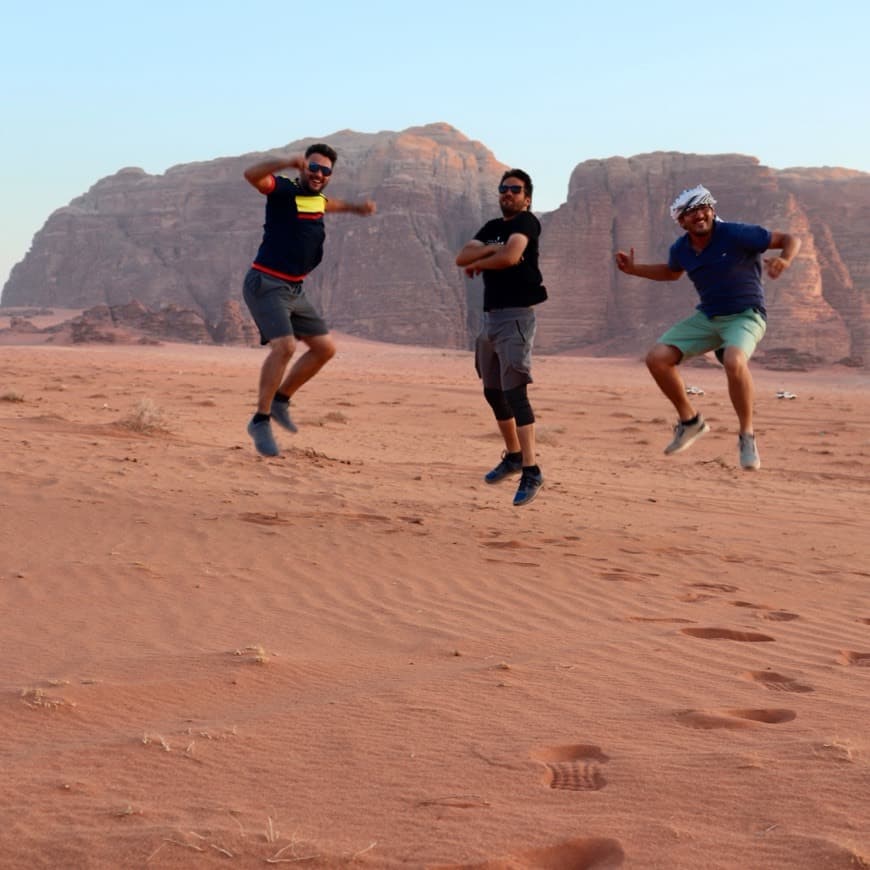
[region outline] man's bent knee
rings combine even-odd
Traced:
[[[656,344],[648,352],[646,358],[646,365],[650,371],[663,369],[678,365],[682,358],[683,354],[679,349],[672,345],[660,344]]]
[[[301,338],[312,352],[324,363],[330,360],[335,356],[337,349],[334,341],[331,336],[327,334],[318,336],[302,337]]]
[[[527,396],[527,385],[524,384],[504,392],[504,397],[512,412],[515,420],[518,427],[527,426],[533,424],[535,420],[534,414]]]
[[[289,336],[284,336],[270,340],[269,344],[270,352],[276,356],[288,360],[292,357],[295,349],[295,338],[291,335]]]

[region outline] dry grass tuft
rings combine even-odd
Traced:
[[[269,656],[261,645],[256,645],[240,649],[235,650],[233,654],[240,657],[244,656],[250,660],[258,664],[264,664],[268,662]]]
[[[339,411],[333,411],[324,415],[321,421],[321,425],[324,423],[340,423],[345,424],[349,422],[347,415]]]
[[[52,710],[58,709],[63,707],[72,708],[76,707],[75,703],[63,698],[49,696],[40,688],[31,688],[29,689],[22,689],[21,696],[23,703],[32,708],[40,708]]]
[[[159,745],[163,750],[167,752],[171,751],[171,747],[167,740],[162,736],[158,734],[153,734],[145,733],[142,738],[141,742],[145,745],[151,745],[149,744]]]
[[[148,398],[140,401],[129,415],[117,422],[120,426],[142,434],[164,433],[169,432],[164,413]]]

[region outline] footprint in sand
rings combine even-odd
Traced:
[[[685,628],[680,629],[681,633],[694,637],[703,639],[720,640],[729,640],[741,642],[774,642],[775,638],[758,632],[738,631],[721,628]]]
[[[258,512],[248,512],[240,515],[240,519],[244,521],[260,525],[287,525],[291,523],[290,519],[279,516],[278,512],[269,514]]]
[[[799,615],[785,610],[774,609],[766,605],[739,600],[735,600],[730,602],[733,606],[761,611],[758,615],[760,618],[772,621],[791,621],[799,619]]]
[[[800,618],[798,614],[782,610],[773,610],[762,612],[760,615],[762,619],[781,622],[796,620]]]
[[[689,592],[677,597],[677,600],[686,603],[696,603],[713,598],[711,595],[692,592]]]
[[[542,763],[546,769],[546,781],[550,788],[580,791],[592,791],[601,789],[607,784],[598,766],[610,760],[598,746],[587,744],[576,744],[546,748],[532,752],[532,759]]]
[[[625,618],[627,621],[644,623],[679,624],[691,623],[693,620],[677,617],[653,617],[629,616]]]
[[[686,710],[676,713],[675,717],[679,724],[696,729],[706,730],[723,729],[736,730],[754,727],[757,723],[768,724],[779,724],[791,721],[796,718],[796,712],[786,709],[730,709],[732,710],[712,711]]]
[[[839,660],[844,664],[851,666],[870,667],[870,652],[866,653],[846,650],[840,652]]]
[[[623,863],[625,855],[620,843],[614,839],[598,837],[588,837],[568,840],[553,846],[522,850],[480,862],[465,864],[438,865],[431,870],[490,870],[497,867],[566,868],[573,870],[609,870],[620,867]]]
[[[624,582],[643,582],[644,577],[636,574],[627,572],[622,569],[615,569],[605,572],[600,572],[599,576],[604,580]]]
[[[727,584],[720,584],[699,582],[701,583],[696,583],[690,584],[693,588],[697,588],[714,591],[719,591],[727,593],[733,593],[737,591],[739,587]]]
[[[773,671],[749,671],[742,674],[743,678],[756,682],[770,690],[794,693],[807,693],[815,691],[811,686],[801,683],[793,678],[778,673]]]

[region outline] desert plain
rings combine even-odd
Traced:
[[[262,349],[175,345],[59,346],[20,343],[0,346],[0,593],[3,641],[0,716],[0,865],[4,868],[243,868],[256,867],[603,870],[607,868],[797,868],[843,870],[870,866],[870,379],[865,370],[833,366],[800,373],[754,369],[761,471],[745,473],[737,465],[736,432],[722,371],[712,364],[685,369],[712,431],[682,455],[663,456],[673,419],[640,358],[537,357],[532,390],[545,486],[537,500],[520,510],[512,506],[513,482],[490,487],[481,479],[502,449],[467,352],[380,344],[338,335],[339,354],[293,401],[298,434],[278,432],[282,457],[259,458],[246,434]]]

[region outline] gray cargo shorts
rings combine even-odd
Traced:
[[[243,292],[244,299],[260,333],[261,344],[267,344],[273,339],[289,336],[306,337],[325,335],[329,332],[325,322],[305,294],[302,282],[293,282],[281,279],[251,268],[245,276]]]
[[[484,312],[481,331],[476,340],[475,355],[475,368],[485,388],[506,391],[532,382],[531,371],[531,356],[536,327],[535,311],[529,307],[515,307]]]

